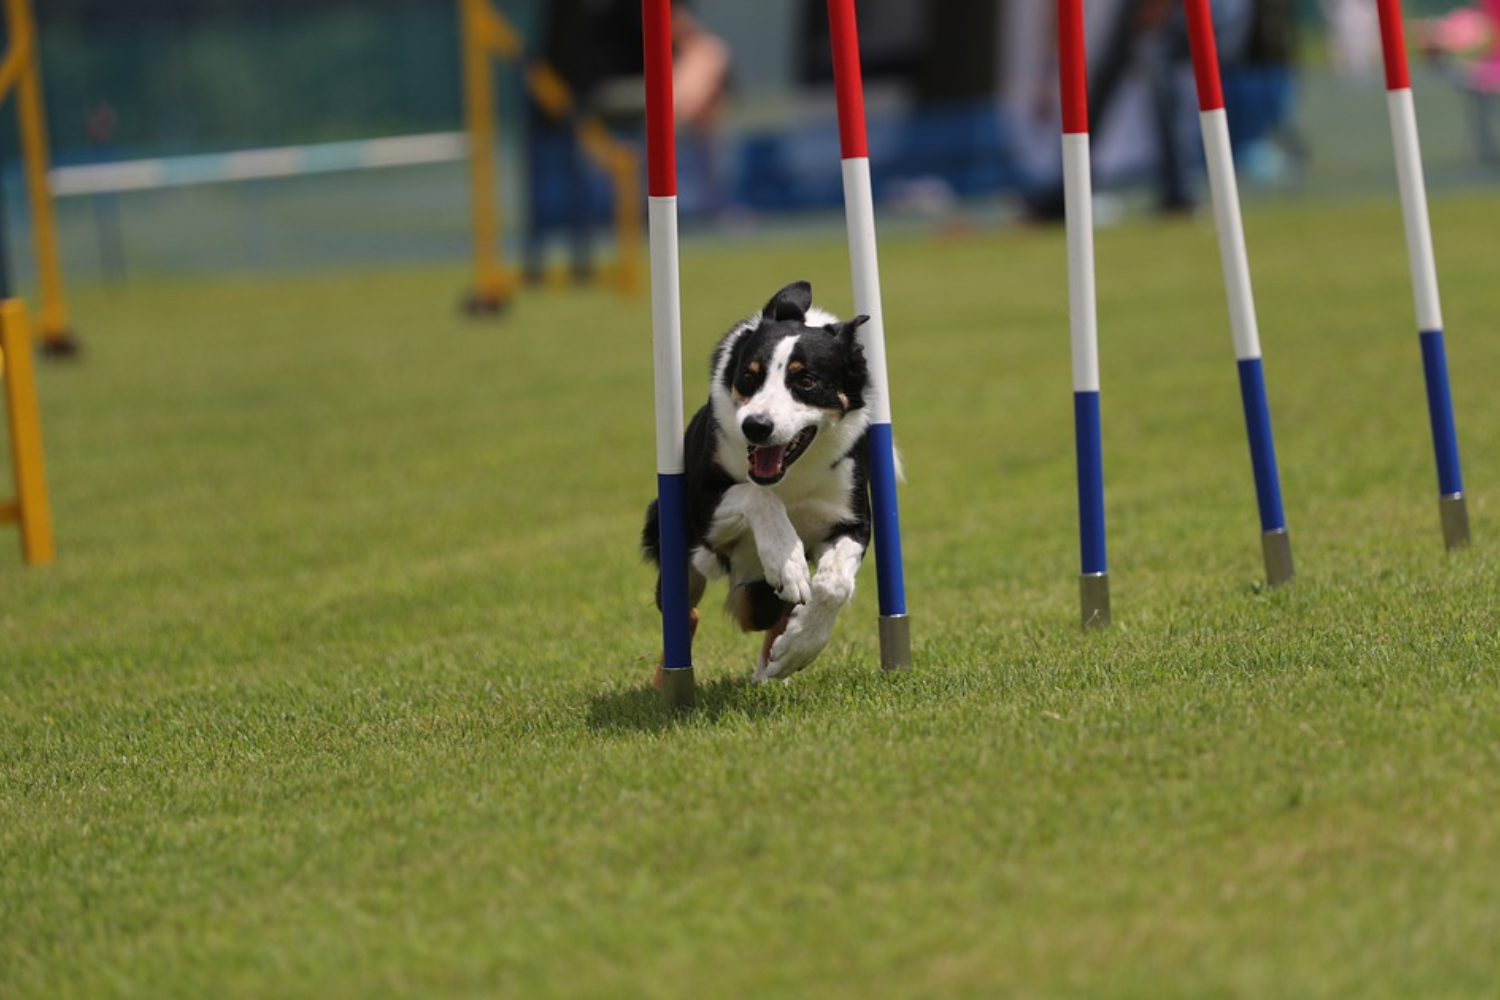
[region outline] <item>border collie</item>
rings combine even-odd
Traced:
[[[690,421],[684,437],[691,616],[696,630],[698,604],[709,580],[727,575],[730,587],[726,608],[743,630],[767,633],[752,677],[757,682],[787,677],[810,664],[828,642],[840,611],[852,599],[858,570],[872,534],[868,479],[869,376],[856,333],[867,315],[844,322],[812,305],[811,284],[799,281],[778,291],[761,311],[731,328],[713,352],[709,400]],[[660,567],[657,503],[648,508],[642,542],[647,556]]]

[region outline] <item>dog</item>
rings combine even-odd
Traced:
[[[873,389],[856,330],[870,318],[861,314],[846,322],[812,305],[811,284],[798,281],[779,290],[760,311],[735,325],[723,336],[712,355],[709,398],[688,423],[684,443],[691,621],[696,632],[698,605],[710,580],[726,575],[730,586],[726,609],[743,630],[767,633],[751,678],[756,682],[787,678],[810,664],[827,644],[841,610],[853,597],[857,574],[871,537],[867,398]],[[645,554],[660,568],[660,538],[656,502],[647,509],[642,541]],[[660,572],[655,601],[661,607]]]

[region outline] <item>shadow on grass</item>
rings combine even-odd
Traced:
[[[775,693],[776,685],[753,685],[748,677],[721,677],[696,684],[696,707],[690,711],[674,711],[666,705],[662,692],[646,684],[626,689],[604,691],[593,697],[589,705],[588,720],[590,728],[602,733],[658,732],[684,723],[713,724],[731,717],[759,717],[775,713],[782,701]]]

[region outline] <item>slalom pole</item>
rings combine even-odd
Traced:
[[[1273,587],[1289,582],[1294,574],[1291,548],[1282,500],[1265,384],[1254,301],[1211,13],[1208,0],[1185,0],[1204,146],[1219,244],[1262,530],[1262,545],[1268,584]]]
[[[1427,394],[1427,400],[1438,473],[1440,518],[1446,546],[1449,551],[1469,545],[1470,533],[1451,396],[1438,285],[1414,103],[1410,79],[1400,0],[1377,0],[1386,78],[1388,107]]]
[[[670,0],[642,0],[648,159],[648,194],[660,552],[660,595],[663,635],[662,689],[667,705],[675,709],[692,709],[695,698],[691,645],[685,469],[683,451],[684,432],[678,231]]]
[[[1097,316],[1085,33],[1082,0],[1057,0],[1060,89],[1062,101],[1062,142],[1068,258],[1070,322],[1081,559],[1080,598],[1083,626],[1102,628],[1111,622],[1107,565],[1100,416]]]
[[[843,188],[855,310],[871,318],[859,331],[875,390],[871,398],[870,455],[870,488],[879,600],[881,661],[887,671],[911,667],[911,645],[904,584],[896,486],[897,476],[890,403],[860,58],[854,0],[827,0],[841,146]]]

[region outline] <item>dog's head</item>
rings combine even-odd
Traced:
[[[812,306],[811,285],[799,281],[778,291],[760,313],[734,328],[721,343],[715,357],[712,402],[727,447],[742,450],[747,479],[766,487],[780,482],[796,462],[811,450],[833,450],[833,460],[846,453],[869,423],[864,399],[869,387],[867,365],[855,331],[869,319],[862,315],[844,322]],[[739,469],[738,456],[723,455]]]

